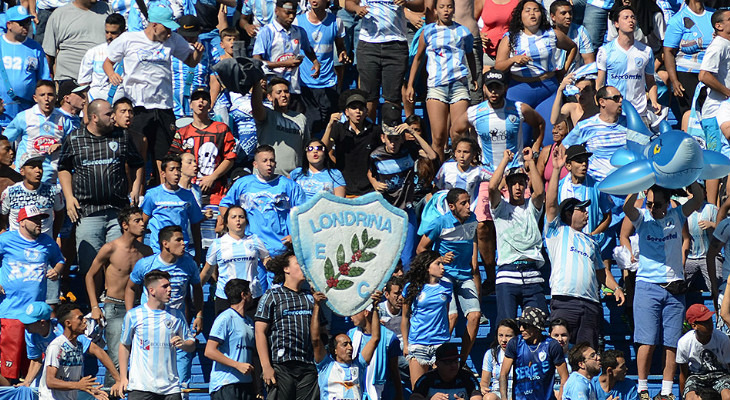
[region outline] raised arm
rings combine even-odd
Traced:
[[[627,218],[631,221],[635,221],[639,218],[640,214],[639,210],[636,208],[635,203],[638,197],[638,193],[633,193],[628,196],[625,201],[623,206],[623,210]]]
[[[310,323],[310,334],[314,355],[314,361],[318,364],[326,357],[327,353],[325,347],[321,339],[321,328],[319,320],[320,316],[321,308],[320,306],[321,302],[326,300],[326,296],[321,292],[313,292],[314,302],[314,306]]]
[[[687,217],[695,211],[699,210],[702,205],[704,201],[704,195],[703,190],[700,184],[694,181],[689,188],[692,195],[692,198],[687,201],[682,207],[683,214]]]
[[[545,132],[545,121],[543,117],[527,104],[523,103],[521,107],[524,118],[524,122],[532,128],[532,135],[533,141],[532,150],[534,154],[538,154],[543,143]]]
[[[528,170],[530,181],[530,186],[532,191],[531,198],[532,203],[535,208],[540,209],[543,207],[545,198],[545,189],[543,179],[538,172],[533,151],[532,148],[526,147],[523,151],[524,164],[526,169]]]
[[[382,291],[375,291],[371,297],[372,301],[371,330],[371,339],[363,348],[361,354],[364,360],[369,364],[379,343],[381,335],[381,327],[378,312],[378,306],[382,298]]]
[[[546,218],[549,223],[555,219],[558,215],[558,191],[560,176],[560,171],[565,164],[566,160],[565,149],[561,146],[555,146],[553,150],[553,172],[549,181],[546,196],[546,211]]]
[[[495,169],[494,173],[489,183],[489,198],[492,208],[496,208],[501,200],[501,193],[499,189],[503,178],[504,172],[507,166],[514,158],[514,154],[509,150],[505,150],[502,159],[499,164]]]

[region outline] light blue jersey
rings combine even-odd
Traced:
[[[541,30],[533,35],[528,35],[523,32],[518,32],[518,36],[513,48],[510,48],[509,56],[526,55],[530,57],[531,61],[524,65],[513,64],[510,71],[511,73],[524,78],[538,77],[556,71],[556,63],[557,39],[554,29],[549,29],[544,31]],[[503,40],[510,40],[510,34],[508,31],[503,38]]]
[[[568,31],[568,36],[578,46],[578,51],[570,68],[568,68],[568,72],[573,72],[578,68],[584,65],[583,59],[581,55],[584,54],[593,53],[593,49],[591,41],[587,31],[583,25],[571,24]],[[561,49],[557,49],[556,53],[556,68],[561,71],[565,66],[567,51]]]
[[[143,286],[144,276],[149,272],[156,269],[170,273],[171,295],[168,307],[173,309],[184,310],[185,301],[188,291],[188,287],[192,284],[200,284],[199,270],[193,258],[186,254],[179,258],[173,264],[168,264],[161,259],[159,254],[154,254],[138,260],[130,275],[130,280],[139,286]],[[147,303],[147,293],[145,288],[142,293],[141,304]]]
[[[311,61],[305,57],[302,61],[300,68],[303,72],[301,75],[301,82],[306,86],[310,88],[326,88],[335,86],[337,82],[337,77],[334,70],[334,64],[336,55],[335,44],[336,38],[345,38],[345,30],[342,21],[333,14],[328,12],[324,20],[316,24],[311,22],[308,17],[308,13],[301,14],[295,19],[294,24],[299,26],[306,31],[308,39],[317,58],[321,65],[320,74],[317,78],[311,77],[311,72],[313,65]]]
[[[207,52],[203,52],[202,60],[196,66],[192,68],[188,66],[182,61],[174,57],[172,59],[172,78],[173,110],[176,117],[179,118],[192,115],[192,111],[190,108],[190,97],[192,92],[200,88],[207,89],[209,84],[209,80],[211,63]]]
[[[360,0],[360,6],[367,7],[368,13],[362,18],[360,31],[359,40],[370,43],[384,43],[394,41],[406,41],[407,23],[403,6],[397,6],[393,0]]]
[[[622,380],[615,383],[613,388],[608,393],[603,390],[600,381],[600,375],[594,377],[592,380],[592,384],[596,390],[597,400],[606,400],[610,397],[614,399],[627,400],[639,400],[637,386],[635,381],[627,377]]]
[[[21,235],[19,231],[11,231],[0,234],[0,255],[2,262],[0,269],[0,285],[4,290],[4,294],[0,295],[0,314],[2,318],[17,319],[24,313],[28,305],[36,301],[46,301],[47,271],[60,263],[64,263],[64,259],[56,242],[47,235],[41,235],[35,240],[28,239]]]
[[[171,342],[172,337],[178,336],[185,340],[192,340],[193,336],[183,314],[180,310],[168,307],[163,310],[152,309],[145,303],[128,311],[123,320],[120,343],[131,347],[128,378],[129,382],[127,389],[131,391],[140,391],[151,392],[161,395],[167,395],[181,392],[179,381],[177,365],[177,349]]]
[[[434,250],[438,251],[442,256],[449,252],[453,252],[453,259],[451,263],[444,263],[445,272],[444,275],[451,279],[461,281],[472,279],[472,260],[474,249],[474,244],[476,240],[477,222],[475,215],[472,212],[467,219],[462,223],[458,221],[451,211],[433,220],[424,234],[434,243]]]
[[[323,360],[317,364],[318,378],[318,382],[320,390],[320,400],[346,399],[359,400],[363,399],[364,379],[367,364],[362,356],[358,356],[349,364],[340,363],[334,360],[328,353]]]
[[[258,298],[263,294],[261,284],[258,279],[257,264],[270,256],[261,240],[255,235],[246,235],[238,241],[228,234],[213,240],[206,257],[207,263],[218,268],[218,277],[215,294],[217,298],[227,299],[224,288],[230,279],[244,279],[250,283],[250,289],[253,297]]]
[[[58,161],[61,151],[52,151],[55,145],[60,145],[64,139],[74,128],[72,119],[58,109],[54,109],[48,117],[41,112],[37,104],[29,109],[21,112],[12,120],[3,133],[11,143],[17,142],[15,165],[21,165],[20,161],[25,153],[32,153],[45,155],[46,159],[43,164],[43,182],[55,184],[57,180]]]
[[[562,145],[567,148],[573,145],[583,144],[589,152],[593,153],[589,160],[589,166],[588,173],[599,182],[603,180],[614,168],[610,163],[610,159],[614,152],[626,145],[627,130],[625,117],[621,116],[615,123],[608,123],[600,119],[599,115],[595,115],[578,123],[563,140]]]
[[[597,392],[590,379],[587,378],[578,372],[573,371],[566,382],[563,391],[563,399],[568,400],[597,400]]]
[[[234,204],[243,207],[247,212],[249,223],[247,230],[256,235],[262,240],[271,255],[282,253],[286,249],[280,240],[290,234],[289,213],[292,207],[305,203],[305,196],[300,186],[290,179],[279,175],[271,181],[265,182],[255,175],[249,175],[239,179],[234,183],[220,203],[220,207],[229,207]]]
[[[548,253],[553,267],[551,273],[550,280],[551,296],[559,295],[582,298],[600,304],[599,287],[595,271],[604,268],[601,258],[600,247],[591,237],[562,223],[558,216],[547,224],[545,240]]]
[[[654,76],[654,58],[651,48],[636,40],[629,49],[625,49],[618,43],[618,39],[616,39],[599,48],[596,58],[598,70],[606,72],[606,85],[615,87],[634,107],[640,115],[645,115],[647,109],[646,76]]]
[[[570,173],[560,180],[558,190],[558,203],[569,198],[575,198],[581,201],[590,200],[591,204],[587,207],[588,215],[588,223],[581,232],[589,234],[597,229],[606,214],[610,213],[614,203],[608,194],[601,192],[597,189],[598,182],[589,175],[586,176],[584,182],[580,184],[573,184]],[[599,240],[597,237],[593,239]]]
[[[439,345],[449,341],[449,325],[448,318],[449,306],[453,293],[453,287],[451,283],[448,279],[443,279],[435,284],[425,284],[411,306],[410,328],[408,334],[408,341],[409,345],[415,344],[424,345]],[[403,293],[407,293],[410,283],[403,287]]]
[[[438,189],[445,190],[449,190],[454,188],[458,188],[466,190],[470,197],[470,208],[473,213],[478,203],[479,186],[483,182],[488,182],[491,178],[492,174],[486,167],[481,165],[477,166],[471,166],[468,170],[463,172],[459,169],[458,164],[455,160],[451,159],[444,163],[439,170],[434,179],[434,184]]]
[[[270,23],[274,18],[274,11],[276,7],[276,0],[243,0],[241,15],[249,15],[253,17],[252,24],[261,27]]]
[[[10,43],[4,35],[0,39],[0,53],[7,76],[11,88],[6,87],[6,79],[0,79],[0,96],[5,104],[5,113],[14,118],[18,113],[31,107],[35,104],[33,98],[37,81],[42,80],[50,80],[50,71],[45,54],[40,44],[28,38],[23,43]],[[12,98],[8,92],[10,88],[17,99]]]
[[[260,55],[264,61],[278,62],[304,55],[306,51],[311,50],[311,46],[309,42],[307,32],[299,26],[293,25],[287,30],[275,19],[260,29],[256,36],[253,52],[253,55]],[[268,74],[274,74],[291,82],[290,89],[291,93],[296,94],[301,93],[300,82],[300,70],[304,64],[296,68],[283,68],[285,67],[270,69],[264,64],[264,71]],[[312,74],[311,70],[302,70],[306,73]]]
[[[328,169],[315,173],[310,172],[306,174],[302,172],[302,168],[298,167],[291,172],[290,175],[291,179],[301,186],[305,194],[307,200],[311,199],[315,194],[325,191],[334,194],[334,189],[338,187],[344,187],[346,184],[342,173],[336,169]]]
[[[148,227],[150,231],[150,245],[155,252],[160,252],[160,245],[158,239],[159,232],[162,228],[173,225],[182,227],[184,239],[186,243],[186,250],[190,251],[194,251],[194,245],[191,240],[189,233],[189,227],[194,224],[200,223],[204,218],[200,208],[192,192],[186,189],[180,188],[174,191],[166,189],[163,184],[149,190],[144,197],[141,207],[144,214],[150,217]]]
[[[255,148],[258,147],[256,122],[252,115],[251,98],[251,94],[249,93],[242,95],[238,93],[230,92],[225,88],[219,96],[216,105],[216,114],[224,114],[226,110],[228,114],[228,119],[227,123],[236,141],[235,150],[237,157],[236,165],[253,161]],[[225,111],[217,112],[221,108]]]
[[[687,222],[689,233],[691,237],[691,242],[688,257],[694,259],[703,258],[706,256],[711,238],[708,230],[700,228],[699,221],[703,220],[708,221],[715,222],[717,217],[718,209],[715,205],[705,202],[699,211],[695,211],[688,217]]]
[[[467,28],[453,21],[452,25],[446,26],[432,23],[425,26],[422,33],[426,46],[426,67],[428,75],[427,86],[434,87],[448,84],[468,76],[469,72],[466,54],[473,53],[473,36]]]
[[[234,309],[228,308],[215,319],[208,339],[219,343],[217,349],[225,356],[237,362],[252,364],[254,352],[255,354],[254,325],[250,319],[241,315]],[[253,379],[251,374],[244,375],[237,370],[214,361],[210,375],[209,393],[213,393],[225,385],[239,383],[251,383]]]
[[[485,167],[492,173],[503,157],[504,150],[509,150],[519,155],[524,147],[524,136],[522,132],[522,122],[524,118],[522,112],[522,102],[517,102],[506,99],[503,107],[499,109],[494,109],[487,100],[475,106],[468,107],[467,116],[470,123],[476,130],[482,152],[482,160]],[[520,165],[520,157],[517,157],[509,164],[508,168]]]
[[[593,6],[601,8],[606,10],[610,10],[613,6],[614,4],[614,0],[587,0],[586,3]]]
[[[370,394],[374,388],[373,385],[384,385],[389,378],[389,370],[388,363],[390,358],[397,357],[402,354],[400,342],[396,334],[381,324],[380,329],[381,338],[367,367],[367,372],[364,377],[365,387],[364,391]],[[352,327],[347,333],[353,344],[353,358],[359,357],[364,347],[371,339],[371,335],[363,333],[361,329],[357,327]],[[379,396],[371,397],[370,398],[379,398]]]
[[[639,209],[639,218],[632,222],[639,237],[639,249],[640,247],[639,265],[637,273],[637,281],[641,281],[653,283],[667,283],[678,280],[684,280],[684,275],[682,257],[682,228],[687,219],[683,213],[680,207],[668,209],[664,218],[657,220],[653,218],[650,211],[645,209]]]
[[[676,70],[682,72],[687,72],[698,73],[705,53],[705,49],[710,45],[714,35],[714,30],[712,26],[711,19],[714,10],[710,8],[706,8],[701,15],[696,14],[688,7],[682,7],[679,12],[670,18],[666,30],[663,45],[669,48],[678,49],[676,57]]]

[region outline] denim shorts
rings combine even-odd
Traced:
[[[409,344],[408,347],[408,354],[406,358],[409,362],[411,359],[415,359],[420,365],[429,366],[434,365],[436,360],[435,357],[436,349],[441,345],[431,345]]]
[[[465,316],[473,312],[481,312],[481,305],[475,284],[473,279],[461,280],[449,279],[453,286],[453,293],[450,305],[449,306],[449,314],[456,314],[457,312],[456,306],[457,300],[462,312]]]
[[[643,322],[635,324],[634,343],[648,345],[657,345],[662,344],[668,347],[676,348],[678,341],[681,337],[685,308],[684,295],[673,295],[658,284],[641,281],[636,281],[635,293],[641,293],[641,301],[635,301],[633,306],[634,314],[634,320]]]
[[[468,85],[466,77],[449,83],[433,87],[428,87],[427,96],[427,100],[436,100],[448,104],[452,104],[464,100],[469,101],[470,97]]]

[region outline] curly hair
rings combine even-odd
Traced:
[[[521,14],[524,8],[525,4],[531,2],[537,4],[540,10],[541,14],[539,26],[539,30],[547,30],[551,28],[548,21],[545,8],[535,0],[521,0],[513,10],[509,21],[508,32],[510,36],[510,49],[514,49],[519,34],[523,31],[524,27],[522,20]]]
[[[431,250],[427,250],[418,254],[411,260],[410,269],[406,275],[405,279],[409,283],[407,292],[404,297],[405,303],[412,306],[415,300],[422,290],[424,285],[428,283],[430,278],[429,271],[429,265],[441,256],[438,252]]]

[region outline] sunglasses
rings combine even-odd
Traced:
[[[310,152],[315,150],[324,151],[326,150],[326,147],[322,145],[317,145],[319,146],[308,146],[306,147],[306,151]]]
[[[648,209],[660,208],[664,207],[665,203],[661,202],[654,202],[648,201],[647,200],[646,205]]]
[[[610,96],[602,97],[602,99],[611,100],[615,102],[619,102],[623,99],[622,95],[619,94],[619,95]]]

